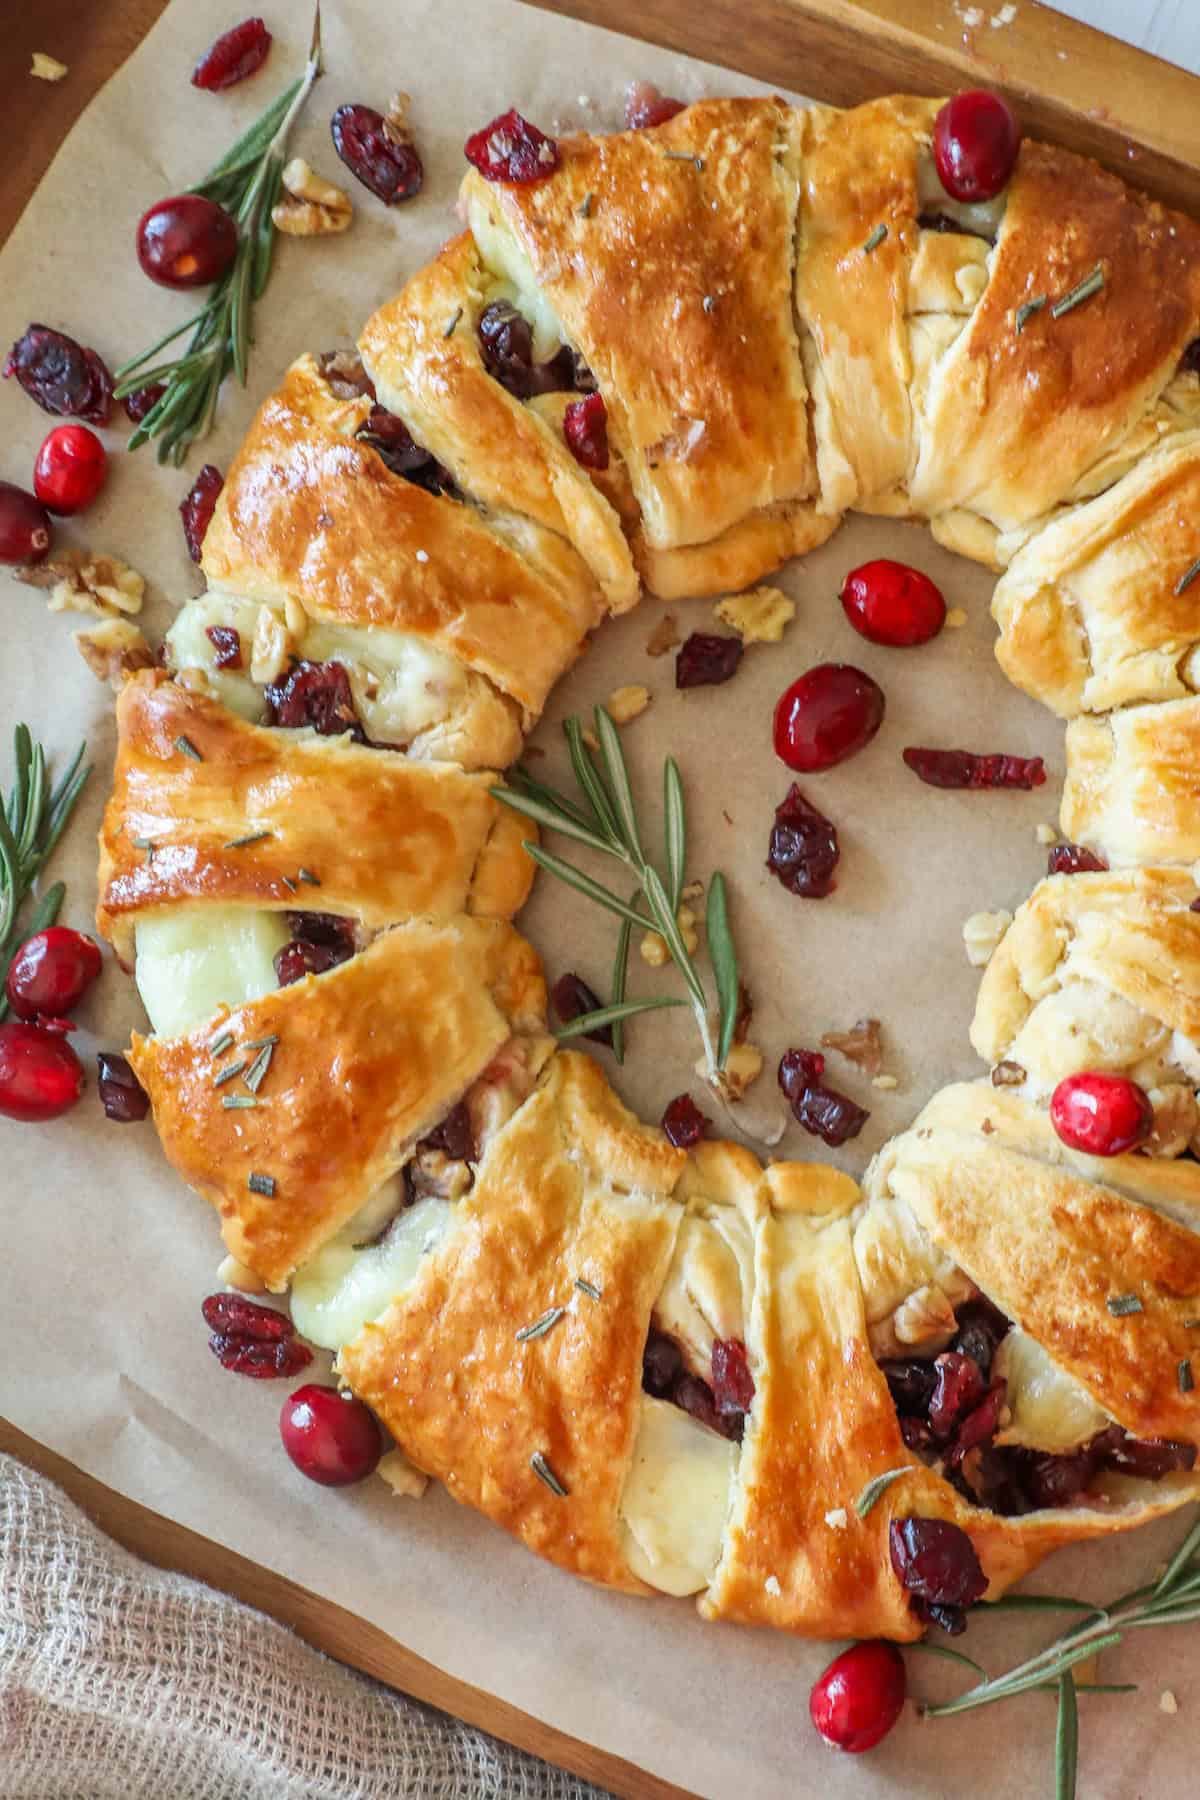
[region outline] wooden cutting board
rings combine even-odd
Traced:
[[[974,84],[999,87],[1012,96],[1029,130],[1087,152],[1166,200],[1200,212],[1200,168],[1197,164],[1200,81],[1028,0],[1020,0],[1010,21],[1000,0],[828,0],[729,0],[697,7],[688,0],[536,0],[543,5],[842,105],[892,90],[939,94]],[[114,1492],[0,1419],[0,1446],[58,1482],[113,1537],[153,1562],[190,1574],[269,1612],[331,1656],[635,1800],[686,1800],[681,1791],[611,1754],[574,1740],[476,1688],[458,1682],[353,1615]],[[0,45],[0,93],[5,94],[7,157],[0,171],[0,242],[7,236],[78,114],[147,33],[166,0],[40,0],[39,6],[11,10]],[[68,76],[54,85],[28,75],[33,50],[48,52],[68,64]]]

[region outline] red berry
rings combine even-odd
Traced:
[[[888,559],[876,559],[853,570],[845,577],[840,598],[849,623],[865,638],[876,643],[896,647],[908,647],[926,643],[941,631],[947,611],[941,591],[926,575],[908,566]]]
[[[684,109],[685,103],[662,93],[656,85],[647,81],[631,81],[626,88],[624,106],[625,125],[627,129],[645,129],[661,125]]]
[[[132,391],[123,397],[122,404],[128,418],[135,425],[140,424],[162,397],[165,391],[165,383],[155,383]]]
[[[171,288],[188,288],[212,284],[229,268],[237,252],[238,235],[236,221],[218,205],[201,195],[187,194],[166,198],[147,210],[137,226],[136,245],[138,260],[144,273],[155,282]]]
[[[108,459],[104,446],[94,432],[84,425],[63,425],[51,431],[41,445],[34,464],[34,489],[37,499],[52,512],[67,515],[83,511],[95,499],[105,480]]]
[[[112,399],[112,378],[99,354],[65,334],[38,323],[30,323],[22,337],[12,345],[3,368],[4,379],[15,377],[25,393],[47,412],[62,416],[73,416],[99,426],[109,422]]]
[[[375,109],[362,104],[346,103],[336,109],[331,120],[331,135],[337,155],[364,186],[387,205],[411,199],[422,187],[424,173],[421,158],[410,138]]]
[[[85,1080],[81,1063],[64,1035],[43,1025],[10,1020],[0,1025],[0,1115],[26,1122],[47,1121],[69,1110],[79,1100]]]
[[[285,1450],[302,1474],[324,1486],[349,1485],[367,1477],[377,1466],[383,1447],[380,1431],[371,1410],[355,1398],[343,1398],[336,1389],[310,1383],[296,1390],[284,1404],[280,1416],[280,1431]]]
[[[1046,778],[1043,759],[1039,757],[1021,757],[1006,753],[981,753],[907,746],[902,753],[905,764],[927,785],[954,790],[1009,789],[1031,790],[1044,784]]]
[[[774,722],[774,746],[776,754],[792,769],[806,773],[828,769],[861,750],[877,734],[886,709],[883,692],[870,676],[848,664],[820,664],[811,669],[789,687],[778,702]]]
[[[98,1092],[106,1117],[115,1122],[128,1123],[143,1121],[150,1109],[150,1101],[127,1059],[119,1053],[102,1052],[97,1055]]]
[[[569,404],[564,411],[563,426],[565,440],[575,459],[584,467],[601,471],[609,467],[609,453],[606,405],[598,391]]]
[[[661,1126],[668,1140],[674,1147],[688,1149],[703,1137],[710,1122],[687,1093],[677,1096],[669,1103],[662,1117]]]
[[[517,185],[528,185],[542,181],[555,172],[560,160],[558,145],[514,109],[510,109],[467,139],[463,153],[487,180]]]
[[[195,481],[180,505],[180,512],[189,554],[195,563],[201,562],[203,542],[223,485],[223,477],[215,465],[202,466]]]
[[[90,937],[65,926],[50,926],[24,942],[13,957],[6,980],[6,998],[13,1013],[27,1021],[41,1016],[60,1017],[72,1012],[88,988],[102,972],[101,950]]]
[[[933,149],[938,176],[946,192],[961,203],[990,200],[1004,188],[1014,170],[1020,144],[1020,127],[1014,111],[1003,98],[985,90],[971,90],[955,96],[940,109],[934,124]]]
[[[218,37],[197,63],[191,77],[191,84],[203,90],[218,91],[230,87],[257,71],[267,57],[273,38],[261,17],[248,18]]]
[[[50,546],[50,520],[44,508],[34,496],[11,483],[0,481],[0,563],[16,564],[41,562],[46,556]]]
[[[834,1660],[815,1683],[810,1694],[810,1713],[814,1726],[827,1743],[841,1750],[857,1753],[871,1749],[885,1737],[900,1717],[906,1694],[906,1673],[903,1658],[894,1644],[878,1640],[855,1643]]]
[[[1154,1110],[1148,1095],[1138,1084],[1123,1076],[1089,1071],[1065,1077],[1055,1086],[1050,1105],[1051,1122],[1060,1139],[1070,1147],[1090,1155],[1111,1157],[1134,1149],[1148,1137],[1154,1126]]]

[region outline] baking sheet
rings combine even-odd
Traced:
[[[0,1122],[5,1247],[0,1265],[0,1414],[109,1485],[361,1615],[451,1674],[701,1795],[758,1797],[823,1789],[829,1796],[1022,1796],[1051,1791],[1053,1700],[1041,1694],[959,1721],[905,1722],[872,1758],[821,1760],[806,1717],[808,1686],[830,1652],[778,1636],[700,1624],[688,1602],[630,1600],[574,1584],[434,1489],[417,1505],[375,1483],[341,1496],[306,1484],[281,1456],[274,1422],[281,1389],[230,1379],[208,1354],[199,1309],[221,1255],[214,1217],[165,1166],[151,1128],[107,1124],[92,1090],[74,1114],[41,1130]],[[725,870],[737,943],[756,1006],[752,1035],[769,1057],[871,1013],[882,1019],[895,1092],[883,1095],[835,1057],[829,1075],[873,1110],[867,1130],[836,1158],[852,1171],[943,1082],[980,1072],[965,1036],[977,979],[961,951],[961,921],[978,907],[1015,906],[1045,866],[1035,827],[1056,814],[1062,728],[1003,682],[992,660],[987,574],[940,552],[917,526],[858,519],[782,580],[799,605],[783,646],[755,646],[727,688],[676,694],[672,659],[646,656],[658,602],[608,626],[556,695],[538,736],[546,775],[562,766],[560,720],[628,682],[646,682],[655,698],[624,740],[651,819],[667,751],[681,760],[690,813],[689,875]],[[747,80],[501,0],[411,0],[402,12],[380,0],[326,7],[326,66],[293,148],[339,179],[326,125],[335,104],[407,90],[428,175],[419,200],[389,212],[355,185],[356,223],[347,238],[281,243],[276,273],[261,305],[248,392],[226,389],[217,431],[180,472],[123,452],[124,425],[106,432],[114,467],[102,501],[59,537],[122,555],[148,577],[153,635],[201,580],[186,556],[175,508],[203,460],[227,464],[255,406],[297,353],[351,342],[361,321],[450,233],[465,132],[512,102],[546,125],[616,125],[625,81],[643,75],[684,96],[752,90]],[[186,315],[187,299],[147,284],[133,258],[133,227],[145,205],[195,179],[301,65],[310,23],[305,3],[271,12],[276,43],[264,74],[223,97],[198,93],[186,80],[197,54],[229,21],[227,0],[178,0],[78,124],[0,259],[0,334],[7,343],[33,318],[75,333],[115,365]],[[769,749],[775,697],[807,665],[831,658],[855,661],[885,686],[888,718],[868,753],[802,785],[842,831],[838,892],[820,903],[789,897],[763,867],[772,812],[789,781]],[[96,772],[52,872],[69,882],[64,920],[87,928],[94,899],[93,846],[113,751],[110,699],[69,643],[77,619],[46,615],[42,596],[0,576],[0,745],[20,718],[62,756],[86,733]],[[1200,1699],[1195,1636],[1151,1633],[1107,1660],[1106,1677],[1141,1681],[1137,1695],[1082,1700],[1081,1793],[1106,1797],[1190,1792],[1189,1711]],[[883,552],[920,563],[968,613],[967,626],[916,652],[886,652],[853,635],[835,598],[845,568]],[[943,794],[921,786],[899,760],[909,742],[1045,754],[1052,781],[1034,795]],[[523,919],[552,976],[571,966],[605,990],[613,940],[609,920],[545,877]],[[697,1051],[684,1013],[633,1022],[618,1088],[650,1118],[686,1083]],[[1104,1598],[1143,1577],[1181,1535],[1182,1521],[1053,1561],[1042,1585]],[[85,1006],[81,1052],[121,1045],[142,1016],[132,987],[112,965]],[[0,476],[24,482],[48,422],[10,382],[0,384]],[[1051,1634],[1003,1620],[972,1626],[968,1650],[995,1669]],[[953,1692],[962,1677],[934,1658],[911,1656],[912,1687],[924,1696]],[[673,607],[683,632],[713,625],[708,604]],[[635,991],[668,990],[673,976],[636,967]],[[780,1153],[810,1157],[819,1146],[795,1129]],[[1166,1686],[1179,1698],[1178,1719],[1157,1710]]]

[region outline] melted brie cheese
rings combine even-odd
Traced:
[[[1037,1341],[1015,1326],[1000,1344],[993,1366],[993,1377],[1007,1380],[1007,1403],[1012,1414],[1011,1423],[996,1438],[998,1444],[1023,1446],[1047,1452],[1064,1453],[1075,1449],[1111,1423],[1109,1417],[1075,1379],[1055,1364]]]
[[[276,989],[278,982],[273,959],[290,937],[285,914],[236,905],[184,904],[139,915],[135,929],[135,980],[155,1035],[170,1037],[186,1034],[223,1005],[234,1007]]]
[[[456,1219],[455,1209],[439,1198],[430,1196],[399,1213],[378,1243],[363,1243],[363,1230],[370,1227],[365,1215],[377,1197],[297,1272],[291,1286],[291,1314],[297,1330],[310,1342],[334,1351],[357,1336],[367,1323],[379,1317],[416,1277],[422,1259],[446,1238]]]
[[[213,591],[185,603],[164,638],[167,666],[174,673],[190,668],[203,670],[216,697],[233,712],[253,723],[261,723],[267,713],[261,689],[251,681],[248,671],[258,609],[255,604]],[[231,627],[240,633],[243,668],[239,670],[221,670],[216,667],[217,650],[206,634],[210,626]]]
[[[676,1597],[695,1593],[708,1586],[717,1568],[741,1447],[709,1431],[675,1405],[642,1393],[640,1422],[632,1463],[621,1498],[622,1546],[632,1571],[650,1586]]]
[[[486,197],[472,191],[468,196],[467,221],[485,267],[508,286],[502,289],[498,283],[490,298],[509,300],[529,322],[533,331],[533,354],[536,361],[546,361],[553,357],[566,339],[561,323],[554,309],[539,287],[532,267],[518,239],[499,224]]]

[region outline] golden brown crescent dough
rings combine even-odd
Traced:
[[[365,950],[339,965],[216,1016],[183,1038],[133,1037],[130,1060],[149,1095],[165,1153],[184,1179],[219,1210],[226,1246],[275,1290],[354,1214],[376,1188],[401,1167],[412,1144],[435,1126],[515,1033],[537,1033],[544,1022],[545,994],[540,964],[532,948],[507,924],[465,919],[439,924],[415,920],[380,934]],[[277,1037],[267,1076],[254,1095],[255,1106],[227,1109],[225,1099],[243,1097],[240,1082],[213,1083],[221,1067],[256,1044]],[[233,1044],[215,1060],[209,1046],[232,1032]],[[256,1173],[273,1184],[265,1195],[248,1186]]]
[[[228,474],[204,541],[203,569],[211,583],[249,599],[278,601],[291,594],[310,615],[327,622],[383,628],[422,636],[495,684],[533,719],[603,613],[603,597],[589,570],[564,539],[513,513],[486,514],[463,502],[433,494],[389,471],[375,451],[354,437],[370,406],[366,398],[338,401],[311,356],[293,363],[281,386],[261,407]]]
[[[618,1507],[638,1420],[641,1361],[654,1296],[665,1275],[681,1213],[669,1198],[685,1159],[659,1132],[638,1122],[618,1101],[596,1066],[582,1055],[556,1055],[539,1089],[488,1148],[474,1190],[462,1203],[458,1228],[427,1258],[402,1298],[339,1353],[338,1371],[375,1410],[411,1461],[548,1558],[600,1583],[643,1593],[621,1550]],[[554,1328],[524,1343],[515,1335],[557,1305],[567,1309]],[[530,1464],[539,1452],[567,1494],[553,1493]],[[573,1285],[580,1277],[599,1292],[599,1300]]]
[[[1066,729],[1067,770],[1059,821],[1065,837],[1098,851],[1111,866],[1192,862],[1200,858],[1200,698],[1128,707],[1099,718],[1084,716],[1071,720]]]
[[[658,129],[559,139],[560,167],[551,181],[524,187],[490,184],[472,170],[462,184],[469,222],[485,258],[516,254],[592,371],[608,409],[610,439],[625,460],[650,546],[664,550],[708,541],[773,502],[808,500],[815,492],[815,470],[809,444],[806,389],[792,310],[794,234],[801,154],[802,115],[776,99],[711,99],[693,104]]]
[[[1185,581],[1200,554],[1200,430],[1171,436],[1100,496],[1065,512],[1041,531],[1017,554],[995,589],[991,610],[1001,630],[995,653],[1008,679],[1063,716],[1185,696],[1200,686],[1200,580]]]
[[[378,928],[414,914],[445,918],[464,912],[487,918],[511,918],[528,895],[534,868],[523,847],[536,830],[490,796],[494,774],[465,772],[453,765],[410,761],[338,739],[249,725],[212,700],[173,684],[162,671],[146,670],[127,682],[117,703],[118,745],[113,789],[102,824],[97,925],[125,962],[131,961],[137,911],[175,901],[243,902],[283,911],[310,903]],[[137,842],[154,844],[152,857]]]

